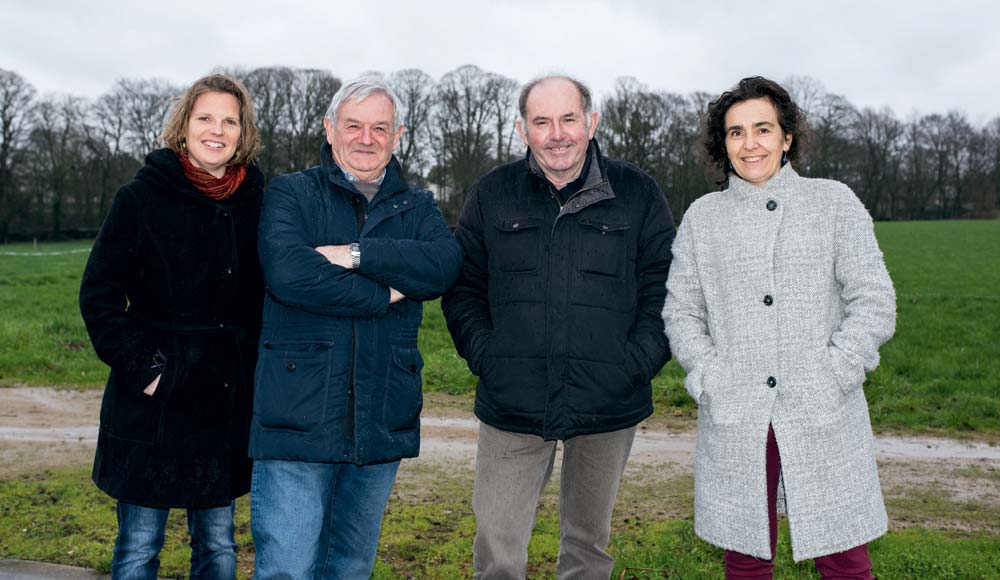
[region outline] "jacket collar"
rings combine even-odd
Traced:
[[[252,163],[247,165],[247,172],[243,182],[231,196],[221,201],[212,200],[201,192],[184,174],[183,167],[176,152],[168,148],[160,148],[149,153],[145,159],[145,163],[136,174],[136,179],[177,195],[181,195],[197,202],[213,206],[223,206],[232,207],[246,202],[258,203],[260,193],[263,191],[264,179],[258,167]]]
[[[744,180],[734,173],[730,174],[727,190],[732,192],[742,199],[758,199],[764,197],[779,197],[794,190],[796,182],[800,177],[790,163],[786,164],[762,186],[756,186]]]
[[[591,139],[588,146],[588,155],[590,156],[589,171],[582,188],[563,205],[559,215],[575,213],[595,203],[605,200],[614,198],[615,194],[607,176],[606,160],[601,153],[596,139]],[[553,187],[532,155],[529,147],[526,156],[526,163],[530,173],[545,182],[547,187]]]
[[[372,200],[374,202],[381,197],[391,196],[409,190],[409,185],[402,176],[402,169],[395,155],[392,155],[386,167],[378,192]],[[361,195],[361,193],[348,178],[343,170],[334,160],[332,156],[332,149],[329,143],[324,143],[321,148],[321,164],[329,180],[340,188]]]

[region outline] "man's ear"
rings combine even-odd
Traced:
[[[323,119],[323,124],[326,136],[327,143],[332,144],[333,138],[334,128],[332,123],[328,117],[324,116]]]
[[[525,146],[528,146],[528,137],[526,133],[522,124],[522,120],[518,118],[515,122],[515,127]]]
[[[393,140],[392,151],[395,151],[397,147],[401,137],[405,130],[405,125],[401,124],[395,134]]]
[[[592,111],[589,116],[589,138],[593,140],[599,121],[599,115],[597,111]]]

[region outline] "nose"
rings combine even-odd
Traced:
[[[752,133],[747,133],[744,143],[744,148],[750,150],[755,149],[759,144],[756,138]]]
[[[371,129],[367,127],[363,127],[360,138],[362,144],[370,144],[372,141],[372,136]]]
[[[555,121],[557,122],[552,123],[552,139],[557,141],[561,140],[562,134],[561,122]]]
[[[224,132],[222,122],[218,122],[218,123],[213,124],[210,129],[212,133],[218,135],[222,135]]]

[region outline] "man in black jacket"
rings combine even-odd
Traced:
[[[458,351],[479,379],[474,410],[481,421],[473,504],[477,522],[474,556],[475,578],[523,578],[526,572],[527,550],[539,495],[552,472],[557,441],[564,441],[561,483],[561,543],[557,573],[558,578],[609,578],[614,560],[606,553],[612,510],[637,424],[652,413],[651,379],[670,358],[661,315],[675,229],[666,198],[652,178],[631,164],[603,157],[594,138],[598,120],[588,88],[576,79],[554,75],[529,82],[520,92],[517,128],[528,149],[526,159],[497,168],[481,178],[468,193],[455,235],[464,247],[463,271],[456,286],[443,300],[443,310]]]

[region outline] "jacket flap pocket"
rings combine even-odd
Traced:
[[[499,229],[508,232],[515,232],[528,229],[540,227],[543,223],[543,219],[536,217],[514,217],[500,220],[495,226]]]
[[[609,232],[622,231],[630,229],[630,225],[626,220],[620,219],[609,219],[601,217],[594,217],[582,216],[576,219],[579,224],[593,228],[604,233]]]

